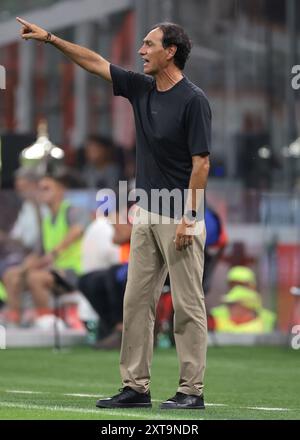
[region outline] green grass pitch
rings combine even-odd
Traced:
[[[178,378],[178,365],[175,349],[156,349],[154,355],[151,390],[153,402],[153,408],[149,410],[131,409],[114,410],[98,409],[94,406],[98,396],[108,397],[117,392],[120,385],[118,361],[120,355],[116,352],[97,352],[88,347],[66,349],[58,353],[50,349],[14,349],[0,350],[0,419],[45,419],[148,420],[225,419],[300,419],[299,379],[300,369],[300,352],[286,347],[209,347],[206,375],[205,398],[207,405],[206,411],[166,411],[159,410],[159,402],[175,394]]]

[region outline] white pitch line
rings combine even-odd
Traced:
[[[97,410],[90,409],[84,408],[74,408],[70,407],[54,406],[46,406],[31,404],[14,403],[6,402],[0,402],[0,407],[9,408],[15,408],[33,410],[37,410],[58,411],[62,411],[66,412],[67,411],[91,414],[96,414]]]
[[[244,409],[258,410],[265,411],[289,411],[292,409],[286,408],[279,408],[271,407],[273,408],[269,407],[244,407]]]
[[[77,397],[93,397],[97,398],[104,397],[104,395],[98,394],[77,393],[76,393],[53,393],[56,394],[60,394],[64,396]],[[17,394],[49,394],[52,392],[47,391],[43,392],[39,391],[15,390],[5,390],[6,393]]]
[[[68,406],[65,407],[61,406],[49,406],[30,404],[14,403],[4,402],[0,402],[0,407],[5,408],[17,408],[27,410],[41,410],[53,412],[67,412],[87,414],[98,414],[118,416],[119,415],[127,417],[134,417],[138,419],[154,419],[163,420],[167,419],[172,420],[178,420],[178,417],[172,417],[169,415],[166,416],[162,414],[163,415],[154,414],[149,412],[147,415],[132,411],[128,412],[120,411],[119,409],[113,410],[103,409],[99,409],[75,408]],[[204,420],[203,418],[201,419],[198,418],[194,420]]]
[[[100,398],[105,397],[105,395],[99,394],[79,393],[59,393],[57,394],[61,394],[64,396],[75,397]],[[7,393],[24,394],[48,394],[51,392],[46,392],[34,391],[10,390],[6,390]],[[206,406],[210,406],[223,407],[228,406],[227,404],[217,403],[205,403]],[[151,398],[152,402],[162,403],[162,400],[158,399],[152,399]],[[58,393],[53,393],[56,394]]]
[[[238,407],[239,409],[243,409],[263,411],[289,411],[292,409],[288,408],[265,407],[248,406],[246,407]],[[97,398],[106,397],[103,395],[99,394],[77,393],[52,393],[55,394],[59,394],[64,396],[73,397],[86,397]],[[5,392],[15,394],[50,394],[50,392],[33,391],[27,390],[5,390]],[[215,407],[228,407],[228,404],[216,403],[205,403],[206,406]],[[156,399],[152,399],[152,402],[157,402],[162,403],[162,400]],[[97,410],[87,410],[89,411],[100,412]]]
[[[205,406],[211,406],[220,407],[224,407],[228,406],[228,404],[218,403],[206,403],[205,401]],[[156,402],[161,403],[163,402],[163,400],[155,399],[151,399],[152,402]]]

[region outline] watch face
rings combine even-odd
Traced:
[[[190,210],[186,212],[185,216],[188,220],[193,221],[197,220],[196,219],[196,216],[197,214],[195,210]]]
[[[187,211],[184,215],[184,216],[186,223],[191,225],[195,223],[196,221],[196,211],[190,210],[191,211]]]

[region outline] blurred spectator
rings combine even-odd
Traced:
[[[0,281],[0,311],[5,304],[7,296],[6,291],[2,283]]]
[[[42,214],[40,206],[38,202],[38,175],[32,168],[26,167],[21,167],[15,173],[15,178],[14,182],[16,191],[22,202],[17,218],[11,230],[9,235],[2,233],[0,239],[0,279],[7,270],[12,267],[20,264],[28,253],[33,250],[37,252],[40,250],[41,234],[41,218]],[[0,306],[7,297],[4,285],[0,283]]]
[[[99,264],[100,270],[92,270],[81,277],[79,281],[79,287],[100,317],[100,325],[98,331],[98,339],[95,345],[96,349],[113,349],[120,348],[122,335],[123,307],[123,300],[127,278],[127,273],[129,252],[131,231],[132,227],[127,218],[127,223],[121,224],[119,220],[122,214],[117,211],[116,222],[113,226],[104,218],[97,219],[94,223],[94,232],[107,232],[106,237],[100,235],[95,239],[99,246],[94,255],[100,255]],[[87,253],[87,260],[89,253],[89,246],[83,246],[83,251]],[[90,269],[95,269],[96,265],[93,262]],[[93,227],[87,233],[93,232]],[[104,246],[102,249],[102,242],[104,238]],[[106,263],[103,257],[106,257]]]
[[[37,249],[41,242],[41,224],[42,214],[40,205],[38,199],[39,192],[38,189],[38,183],[39,177],[33,168],[23,167],[17,170],[15,174],[15,188],[17,193],[22,200],[22,205],[15,223],[11,231],[10,236],[14,239],[18,240],[29,250]]]
[[[120,168],[114,157],[115,150],[111,140],[102,136],[90,136],[87,141],[85,147],[85,157],[86,163],[83,169],[83,177],[88,187],[97,189],[106,188],[117,189],[121,173]]]
[[[238,158],[239,168],[238,166],[239,175],[242,179],[246,188],[251,189],[267,190],[271,188],[274,169],[280,169],[280,163],[274,152],[270,142],[270,136],[268,131],[261,116],[256,114],[246,113],[243,119],[243,130],[241,134],[238,138]]]
[[[247,267],[243,266],[235,266],[231,268],[230,268],[227,274],[227,281],[229,288],[230,289],[238,285],[241,285],[250,289],[251,289],[255,290],[257,286],[256,277],[256,276],[253,270]]]
[[[222,256],[225,248],[228,242],[228,240],[224,225],[220,217],[217,212],[210,207],[206,205],[205,212],[206,238],[205,251],[204,271],[203,276],[203,287],[205,295],[209,292],[212,276],[217,264]]]
[[[119,262],[119,246],[113,243],[114,228],[110,223],[107,218],[103,216],[104,217],[97,217],[87,228],[83,237],[82,246],[82,271],[84,275],[86,275],[99,270],[105,270]]]
[[[237,266],[251,266],[256,264],[257,258],[253,256],[248,254],[247,247],[244,242],[240,241],[235,241],[237,242],[232,242],[228,243],[229,250],[227,250],[225,255],[223,255],[222,260],[227,263],[230,267]]]
[[[8,297],[8,306],[6,317],[8,323],[20,324],[21,314],[21,294],[26,289],[30,290],[36,309],[37,316],[52,314],[50,299],[50,292],[59,288],[59,277],[63,278],[68,285],[75,285],[77,278],[81,271],[81,237],[90,219],[87,213],[79,208],[70,205],[68,201],[64,199],[67,177],[65,173],[57,172],[57,175],[47,175],[39,180],[39,189],[41,193],[41,201],[50,209],[42,221],[42,242],[43,256],[33,253],[26,257],[22,264],[8,269],[3,275],[3,282],[6,288]],[[80,328],[75,304],[70,303],[65,317],[67,324],[75,328]]]
[[[208,322],[208,328],[217,332],[232,333],[268,333],[274,330],[276,317],[274,313],[262,307],[262,302],[260,294],[256,290],[256,278],[254,272],[249,268],[241,266],[230,268],[227,278],[228,284],[230,290],[223,298],[223,304],[210,310]]]
[[[26,251],[23,245],[19,241],[11,239],[8,235],[4,233],[0,233],[0,280],[2,280],[5,273],[12,268],[19,265],[24,259],[26,255]],[[4,284],[0,281],[0,306],[1,308],[7,299],[7,293]]]

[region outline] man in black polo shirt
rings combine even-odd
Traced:
[[[206,233],[201,208],[208,174],[211,125],[211,113],[208,101],[204,93],[182,74],[191,48],[190,40],[183,29],[176,24],[162,23],[156,26],[147,34],[139,51],[144,61],[144,74],[135,73],[111,64],[95,52],[64,40],[22,19],[17,19],[23,26],[21,32],[22,38],[39,40],[51,43],[76,63],[90,72],[99,75],[113,84],[114,94],[125,97],[131,102],[135,117],[137,145],[137,162],[136,185],[140,197],[132,231],[128,278],[124,300],[124,321],[120,365],[123,387],[119,393],[111,398],[98,400],[97,406],[113,408],[136,407],[151,407],[150,386],[150,368],[153,351],[153,330],[156,307],[167,273],[170,277],[174,312],[174,333],[180,365],[179,387],[175,396],[162,403],[161,409],[204,409],[203,378],[205,369],[207,325],[202,283],[205,237]],[[152,195],[156,193],[162,196],[159,200]]]

